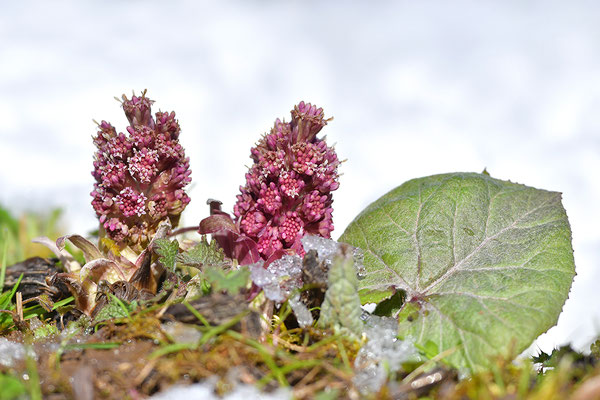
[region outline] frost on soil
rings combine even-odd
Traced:
[[[233,390],[222,397],[215,394],[216,379],[208,379],[202,382],[185,386],[173,386],[165,391],[151,397],[152,400],[176,400],[188,398],[189,399],[203,399],[210,400],[214,399],[229,400],[245,400],[250,399],[273,400],[287,400],[293,397],[291,393],[288,389],[281,388],[271,393],[264,393],[252,385],[244,384],[237,384]]]
[[[15,360],[21,360],[25,358],[26,351],[24,345],[20,343],[13,342],[5,338],[0,337],[0,366],[9,367],[13,367]]]
[[[196,327],[186,324],[174,321],[168,321],[170,322],[163,323],[161,327],[165,333],[171,337],[175,343],[189,343],[191,344],[196,343],[202,338],[202,334]]]
[[[397,319],[377,316],[364,312],[360,319],[365,323],[365,333],[368,340],[366,344],[361,347],[354,362],[355,375],[353,382],[361,393],[365,394],[379,391],[389,375],[402,371],[404,362],[420,361],[420,355],[412,342],[408,340],[401,340],[397,338],[398,324]]]

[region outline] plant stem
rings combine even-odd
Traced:
[[[194,226],[190,227],[186,227],[177,229],[168,234],[167,233],[167,237],[171,237],[179,235],[185,233],[194,231],[194,232],[198,230],[198,228],[197,226]]]

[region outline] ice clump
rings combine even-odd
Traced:
[[[333,240],[314,235],[305,235],[301,240],[303,247],[306,252],[312,250],[316,251],[320,260],[323,260],[330,265],[335,255],[343,244]],[[357,275],[361,280],[366,275],[366,271],[363,262],[364,255],[361,249],[357,248],[353,248],[353,252],[354,264],[357,271]]]
[[[23,344],[11,341],[5,338],[0,337],[0,365],[6,367],[12,367],[15,360],[21,360],[25,358],[26,354],[26,350]]]
[[[420,361],[420,355],[411,340],[401,340],[397,338],[398,321],[393,318],[375,316],[366,312],[360,317],[365,323],[365,332],[368,342],[360,348],[354,363],[355,375],[353,382],[362,394],[377,392],[386,381],[388,374],[392,374],[402,370],[402,364],[411,361]]]
[[[174,321],[170,321],[162,324],[162,328],[167,334],[171,336],[176,343],[197,343],[200,339],[202,337],[202,333],[194,327],[187,324],[182,323]]]
[[[284,299],[279,286],[277,277],[272,273],[263,267],[263,261],[258,262],[249,266],[251,273],[251,278],[254,283],[258,286],[263,289],[266,297],[270,299],[281,303]]]
[[[284,256],[270,263],[267,268],[264,268],[264,262],[260,261],[254,264],[250,265],[251,279],[255,284],[263,289],[265,296],[271,300],[281,303],[287,299],[293,291],[301,288],[303,284],[302,277],[303,259],[296,255],[284,255]],[[314,235],[306,235],[301,240],[303,244],[305,251],[316,250],[318,254],[319,260],[323,260],[330,265],[335,255],[339,251],[342,244],[335,241]],[[362,250],[355,248],[353,249],[354,264],[357,270],[357,274],[359,278],[364,277],[365,271],[362,261],[363,257]]]
[[[293,398],[290,389],[280,388],[270,393],[264,393],[252,385],[242,384],[236,385],[232,391],[221,397],[215,394],[215,389],[216,379],[209,379],[202,382],[185,386],[173,386],[165,391],[151,397],[152,400],[168,400],[191,399],[222,400],[246,400],[250,399],[271,400],[287,400]]]
[[[314,320],[310,311],[306,305],[300,301],[300,297],[297,293],[288,299],[288,303],[292,309],[299,325],[301,328],[305,328],[313,324]]]
[[[307,252],[311,250],[316,250],[318,254],[319,258],[331,261],[333,257],[338,251],[340,244],[336,241],[319,236],[315,235],[305,235],[301,240],[304,250]]]
[[[299,256],[285,255],[281,258],[276,260],[269,264],[265,269],[263,261],[250,265],[251,277],[252,281],[258,286],[262,288],[266,297],[279,303],[285,301],[294,290],[301,288],[302,284],[301,274],[302,270],[302,260]]]

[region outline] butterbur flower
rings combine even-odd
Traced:
[[[130,125],[124,133],[118,133],[112,125],[103,120],[99,125],[97,135],[92,139],[97,148],[95,155],[93,175],[95,179],[92,204],[99,219],[101,237],[113,240],[100,242],[100,249],[80,235],[68,235],[60,238],[55,242],[43,237],[34,240],[49,247],[62,263],[64,271],[56,273],[46,279],[49,290],[53,288],[60,294],[67,289],[74,298],[76,308],[83,313],[93,317],[106,303],[107,293],[121,294],[127,298],[148,298],[157,292],[166,272],[163,266],[153,258],[154,242],[166,237],[172,226],[176,225],[183,210],[190,200],[183,189],[190,181],[189,162],[178,139],[180,129],[173,112],[169,113],[157,112],[154,119],[151,114],[152,101],[145,96],[145,92],[139,97],[134,95],[130,100],[124,95],[122,105]],[[67,239],[84,253],[85,262],[82,266],[64,249]]]
[[[211,216],[200,222],[200,233],[206,234],[211,233],[223,248],[227,255],[237,259],[242,265],[256,262],[260,259],[271,261],[286,253],[304,255],[300,239],[307,233],[329,238],[333,229],[332,216],[332,192],[338,188],[338,167],[340,163],[333,148],[328,146],[324,140],[316,136],[327,123],[322,109],[301,101],[291,112],[292,118],[289,123],[277,119],[272,129],[251,150],[252,165],[246,175],[246,184],[240,187],[240,193],[234,206],[234,220],[220,210],[220,206],[211,205]]]
[[[263,137],[251,151],[251,157],[254,163],[246,175],[246,185],[241,187],[234,209],[235,221],[241,233],[255,240],[262,258],[266,259],[279,249],[291,249],[300,255],[305,254],[299,240],[306,234],[313,234],[328,238],[333,229],[332,216],[332,192],[338,188],[338,167],[340,163],[333,148],[328,146],[324,139],[320,139],[316,136],[327,123],[322,109],[307,103],[301,102],[291,111],[292,119],[288,124],[277,119],[271,131]]]
[[[176,226],[181,213],[190,200],[184,189],[190,182],[189,160],[178,140],[180,128],[173,112],[157,112],[153,118],[151,112],[153,101],[146,97],[144,91],[140,97],[134,95],[129,100],[124,94],[122,105],[130,125],[126,129],[126,133],[118,133],[112,125],[105,121],[100,122],[97,135],[93,139],[97,149],[94,159],[94,170],[92,174],[96,181],[92,194],[92,204],[100,222],[101,234],[113,240],[121,247],[129,246],[138,253],[146,247],[156,232],[161,221],[168,220],[172,226]]]

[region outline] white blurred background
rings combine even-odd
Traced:
[[[242,0],[225,2],[187,1],[119,1],[87,2],[73,1],[5,2],[0,13],[0,204],[16,211],[61,206],[65,209],[69,232],[87,233],[97,226],[90,202],[94,122],[105,119],[123,131],[127,120],[113,97],[147,88],[156,110],[176,111],[182,127],[181,139],[193,168],[192,202],[184,214],[184,224],[193,225],[207,215],[206,198],[222,199],[225,211],[231,209],[249,161],[249,149],[278,117],[289,119],[289,112],[300,99],[316,103],[335,119],[323,131],[343,159],[341,187],[334,195],[335,238],[365,206],[408,179],[444,172],[488,170],[493,177],[562,192],[573,232],[577,277],[557,326],[537,341],[536,346],[546,351],[569,340],[582,349],[600,330],[600,113],[600,2],[520,1],[379,1],[375,2]]]

